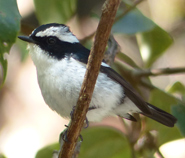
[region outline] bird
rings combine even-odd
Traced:
[[[29,36],[18,36],[19,39],[28,42],[29,53],[37,70],[37,78],[40,89],[45,102],[51,109],[55,111],[64,118],[70,118],[70,114],[74,106],[76,105],[86,70],[90,50],[83,46],[67,25],[55,23],[51,23],[47,24],[44,24],[34,29]],[[137,121],[133,114],[136,113],[146,116],[168,127],[174,127],[177,120],[174,116],[145,101],[131,85],[128,81],[127,81],[107,64],[103,59],[93,93],[92,97],[86,117],[91,122],[98,122],[108,116],[118,116],[133,121]]]

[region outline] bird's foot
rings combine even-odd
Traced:
[[[70,143],[70,142],[67,136],[68,128],[70,126],[66,125],[65,124],[66,129],[60,134],[59,142],[63,141],[62,140],[68,143]],[[83,138],[81,134],[79,136],[81,143],[83,140]]]
[[[73,116],[76,106],[73,106],[72,110],[70,114],[71,118],[72,121],[73,117]],[[84,128],[88,128],[89,126],[89,122],[86,116],[85,122],[86,124]],[[97,109],[97,107],[90,107],[89,106],[88,111],[94,110],[92,109]]]

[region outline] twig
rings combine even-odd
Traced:
[[[139,77],[155,76],[164,75],[169,75],[181,73],[185,73],[185,67],[182,67],[178,68],[171,68],[155,69],[150,70],[134,69],[133,71],[133,75]]]
[[[95,37],[95,41],[93,46],[88,60],[87,69],[82,86],[78,100],[76,109],[75,110],[69,127],[68,128],[67,137],[69,141],[64,143],[62,149],[59,154],[59,158],[71,158],[77,142],[81,129],[83,126],[86,115],[94,88],[99,71],[102,59],[103,59],[105,48],[108,40],[112,25],[114,21],[117,10],[120,3],[120,0],[106,0],[103,6],[102,14],[101,17],[97,30]]]

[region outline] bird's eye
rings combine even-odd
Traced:
[[[47,39],[47,43],[50,45],[54,45],[56,43],[56,39],[52,37],[51,37]]]

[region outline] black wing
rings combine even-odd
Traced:
[[[101,72],[105,74],[110,78],[121,85],[124,88],[125,94],[143,113],[147,114],[151,114],[151,112],[147,104],[142,98],[130,84],[122,77],[115,71],[112,68],[108,67],[101,66],[100,71]]]

